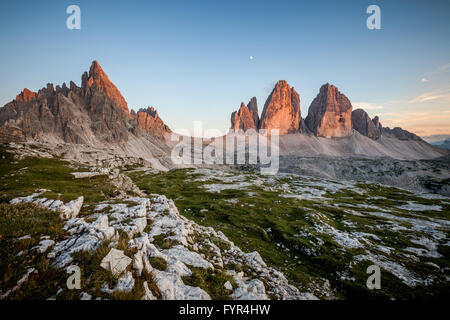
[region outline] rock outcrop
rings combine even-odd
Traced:
[[[62,219],[68,219],[76,217],[79,213],[83,204],[84,199],[83,195],[74,200],[70,201],[65,204],[60,200],[55,200],[44,198],[37,198],[38,196],[49,190],[42,189],[42,190],[29,196],[15,198],[10,201],[10,204],[15,205],[21,203],[32,203],[39,207],[48,209],[52,211],[59,212]]]
[[[330,138],[337,137],[342,137],[351,135],[353,131],[351,122],[352,106],[350,100],[344,95],[340,93],[336,87],[327,83],[320,88],[320,91],[309,107],[308,115],[305,120],[307,127],[317,136]]]
[[[378,116],[375,116],[372,120],[372,121],[376,128],[380,131],[382,130],[382,125],[380,121]]]
[[[400,140],[405,141],[419,141],[424,142],[424,140],[415,134],[403,129],[399,127],[396,127],[392,129],[388,127],[383,128],[377,115],[371,120],[367,113],[362,109],[357,109],[352,112],[352,122],[353,128],[361,134],[375,140],[379,139],[383,135],[389,137],[393,137]]]
[[[362,109],[357,109],[352,112],[351,120],[353,128],[360,133],[376,141],[381,135],[381,125],[379,122],[378,117],[374,118],[374,120],[371,120],[368,114]]]
[[[386,135],[390,135],[400,140],[409,140],[418,141],[422,141],[424,140],[415,134],[403,129],[399,127],[396,127],[392,129],[388,127],[384,127],[381,132]]]
[[[16,96],[16,101],[21,102],[29,102],[33,100],[37,99],[38,95],[37,93],[33,92],[26,88],[25,88],[20,94]]]
[[[251,129],[258,130],[259,126],[259,118],[257,106],[257,102],[254,96],[250,101],[247,106],[242,102],[239,110],[232,113],[231,118],[231,128],[235,131],[240,129],[244,131]]]
[[[291,133],[301,132],[300,122],[301,124],[300,99],[299,94],[284,80],[279,80],[266,101],[262,114],[259,129],[265,129],[269,135],[271,129],[278,129],[280,135],[283,135]]]
[[[140,109],[136,114],[136,119],[138,123],[139,127],[148,132],[152,135],[161,139],[164,140],[166,136],[172,132],[166,124],[162,121],[157,112],[153,107],[149,107],[145,109]]]
[[[245,253],[221,232],[209,227],[201,226],[180,215],[174,203],[164,196],[152,195],[151,198],[132,197],[123,199],[123,204],[114,200],[98,203],[90,217],[78,217],[65,221],[64,230],[68,231],[66,238],[52,244],[52,250],[46,255],[55,267],[65,268],[74,262],[74,254],[81,251],[95,251],[105,242],[110,243],[110,248],[102,259],[100,266],[112,272],[118,279],[116,286],[111,288],[107,281],[101,283],[101,294],[111,294],[116,291],[129,292],[137,285],[144,285],[144,295],[141,299],[155,299],[157,293],[159,299],[170,300],[193,299],[210,300],[210,295],[199,287],[184,284],[183,277],[193,276],[192,267],[204,270],[211,273],[218,271],[233,279],[234,284],[227,292],[230,298],[239,299],[267,299],[271,297],[278,299],[317,299],[313,294],[301,291],[290,283],[283,273],[265,264],[258,252]],[[151,276],[157,289],[151,292],[146,284],[137,281],[144,272]],[[129,241],[125,242],[126,250],[118,249],[119,234],[127,234]],[[92,286],[86,286],[86,296],[91,298],[99,294]],[[228,266],[241,265],[246,268],[239,272]],[[164,246],[158,239],[165,240]],[[224,244],[219,247],[216,243]],[[62,292],[58,291],[55,296]]]

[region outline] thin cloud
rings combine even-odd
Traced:
[[[423,77],[423,79],[422,77],[420,81],[423,83],[429,82],[429,80],[427,78]]]
[[[450,71],[450,63],[449,63],[442,65],[436,68],[431,74],[437,74],[444,73]]]
[[[352,104],[354,108],[354,109],[359,108],[361,108],[367,111],[378,110],[384,109],[384,107],[383,105],[375,104],[368,102],[356,102]]]
[[[431,101],[447,99],[450,100],[450,92],[449,88],[443,89],[445,90],[440,89],[423,93],[410,100],[409,103],[421,103]]]

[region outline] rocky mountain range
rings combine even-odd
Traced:
[[[260,119],[258,118],[257,98],[253,97],[248,107],[242,102],[239,110],[232,113],[231,120],[231,128],[235,131],[241,129],[245,131],[251,128],[256,130],[265,129],[270,134],[270,129],[278,129],[280,135],[304,133],[318,137],[333,138],[338,138],[352,135],[355,130],[361,134],[374,140],[380,139],[382,133],[393,136],[401,140],[408,140],[423,141],[419,136],[398,127],[393,129],[382,127],[378,115],[371,119],[367,113],[362,109],[353,110],[350,100],[333,85],[327,83],[321,87],[318,94],[309,107],[308,114],[304,120],[301,116],[300,105],[300,96],[285,80],[281,80],[276,83],[275,87],[267,99]]]
[[[324,84],[311,104],[305,119],[301,117],[299,93],[285,81],[279,81],[267,99],[260,118],[255,97],[232,114],[230,135],[248,131],[279,129],[279,175],[265,175],[255,169],[265,163],[239,165],[205,164],[200,161],[185,166],[172,163],[172,150],[168,137],[172,132],[153,107],[131,110],[121,93],[95,60],[81,78],[81,88],[72,82],[54,87],[52,83],[37,92],[25,89],[0,110],[0,299],[99,300],[124,299],[161,300],[341,299],[407,299],[411,297],[446,297],[449,275],[448,263],[450,195],[449,152],[427,143],[414,134],[400,128],[384,128],[377,117],[372,118],[362,109],[353,110],[350,100],[333,85]],[[386,278],[380,291],[367,289],[367,265],[378,265]],[[76,291],[68,285],[68,274],[76,265],[83,271],[80,286]],[[201,154],[211,140],[193,144],[194,158]]]
[[[36,92],[25,88],[16,98],[0,109],[0,142],[12,142],[35,141],[50,143],[68,143],[76,146],[83,145],[98,147],[118,147],[124,155],[132,155],[152,163],[160,167],[170,168],[170,147],[169,137],[172,132],[153,107],[142,108],[137,111],[130,110],[124,97],[102,69],[98,62],[93,61],[89,71],[81,76],[81,88],[71,81],[68,87],[65,83],[55,88],[52,83]],[[305,119],[301,114],[299,93],[284,80],[279,80],[266,100],[260,118],[258,111],[257,100],[253,96],[246,106],[243,101],[239,109],[231,114],[231,128],[235,131],[266,130],[269,135],[272,129],[278,129],[281,137],[280,154],[287,155],[297,154],[303,156],[364,156],[371,157],[386,156],[398,159],[425,159],[439,157],[446,152],[430,145],[414,134],[400,128],[391,129],[382,126],[378,117],[371,119],[363,109],[353,110],[350,100],[333,85],[327,83],[321,87],[318,94],[311,104]],[[160,166],[157,162],[166,164]]]
[[[258,116],[256,97],[251,99],[251,110],[242,103],[239,111],[232,113],[231,126],[232,132],[236,133],[253,129],[257,131],[265,129],[269,135],[271,129],[278,129],[280,138],[280,155],[296,155],[304,157],[329,156],[336,157],[345,157],[350,156],[375,158],[380,157],[387,157],[406,160],[431,159],[447,154],[444,150],[434,147],[415,134],[398,127],[393,128],[383,127],[378,116],[371,119],[365,110],[359,109],[354,110],[350,100],[333,85],[327,83],[321,87],[318,94],[311,104],[305,119],[302,118],[300,108],[300,95],[284,80],[279,80],[266,100],[260,120]]]
[[[41,139],[80,144],[120,144],[133,138],[145,136],[147,131],[151,136],[163,139],[170,130],[163,122],[153,108],[141,109],[136,113],[129,111],[127,102],[116,87],[110,80],[97,61],[93,61],[89,71],[81,76],[81,88],[71,81],[68,88],[64,82],[62,86],[49,85],[35,93],[26,88],[15,99],[0,109],[0,139],[5,142]]]

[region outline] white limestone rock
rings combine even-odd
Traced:
[[[174,274],[164,271],[154,270],[153,273],[155,282],[161,294],[163,300],[211,300],[210,296],[203,290],[198,287],[186,286],[180,277]]]
[[[84,199],[83,195],[74,200],[71,201],[66,204],[59,200],[55,200],[44,198],[35,198],[48,190],[42,189],[40,191],[29,196],[15,198],[10,201],[10,205],[15,205],[21,203],[33,203],[38,206],[44,208],[54,211],[60,212],[61,218],[65,219],[69,219],[78,216],[80,210],[82,206]]]
[[[92,300],[92,296],[89,294],[85,292],[83,292],[80,296],[80,300]]]
[[[146,280],[143,284],[144,291],[144,295],[142,296],[141,300],[157,300],[156,298],[148,287],[148,284]]]
[[[40,253],[45,253],[48,249],[49,248],[55,244],[55,241],[51,240],[43,239],[45,240],[41,240],[37,247],[32,248],[35,249]]]
[[[121,274],[128,266],[132,261],[132,259],[127,256],[123,253],[123,251],[112,248],[108,254],[104,257],[100,265],[102,267],[107,270],[111,271],[116,276]]]
[[[228,281],[226,281],[224,285],[224,288],[227,290],[232,290],[233,288],[232,284]]]
[[[118,280],[118,282],[116,288],[117,291],[126,292],[131,292],[131,290],[133,290],[135,283],[135,281],[130,271],[126,271]]]
[[[213,265],[208,261],[202,258],[198,253],[191,251],[185,247],[181,246],[180,244],[169,249],[162,251],[169,257],[173,257],[186,264],[195,267],[207,269],[209,268],[214,269]]]
[[[82,195],[75,200],[73,200],[64,205],[62,208],[61,218],[66,219],[77,217],[82,206],[84,199]]]

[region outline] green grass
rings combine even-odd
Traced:
[[[219,179],[212,179],[205,182],[193,181],[196,176],[189,173],[190,169],[182,169],[156,174],[144,174],[138,171],[126,172],[138,186],[148,194],[152,193],[163,194],[173,199],[181,214],[202,225],[209,226],[221,231],[231,240],[246,252],[257,250],[265,261],[285,273],[287,277],[301,288],[310,288],[311,284],[325,278],[330,280],[332,287],[337,288],[337,298],[352,298],[365,297],[369,299],[380,299],[418,297],[431,289],[418,287],[414,288],[407,287],[397,278],[384,271],[383,275],[389,283],[380,291],[367,290],[365,283],[367,275],[358,269],[359,265],[348,270],[354,255],[365,253],[362,249],[344,249],[329,235],[317,234],[313,224],[324,219],[331,226],[339,230],[350,230],[343,222],[350,222],[356,225],[354,231],[372,233],[381,238],[384,246],[390,246],[396,249],[403,249],[409,246],[418,247],[407,238],[397,233],[376,229],[385,220],[371,216],[355,216],[347,212],[348,208],[363,204],[375,205],[385,208],[393,208],[393,214],[407,216],[408,212],[394,211],[397,207],[410,201],[426,204],[440,204],[444,209],[440,212],[425,212],[423,218],[448,216],[449,209],[438,200],[423,199],[401,189],[363,184],[356,185],[364,194],[345,188],[335,193],[328,192],[324,197],[332,199],[328,202],[321,200],[301,200],[281,197],[279,190],[269,191],[261,187],[254,186],[241,190],[224,190],[219,193],[209,193],[202,187],[209,183],[221,183]],[[401,264],[409,263],[409,268],[425,278],[429,272],[438,275],[438,271],[422,268],[423,262],[413,263],[403,256],[393,256]],[[274,186],[285,184],[303,184],[301,178],[280,178]],[[356,282],[341,280],[337,273],[347,270],[354,273]],[[446,291],[437,284],[431,290],[437,296],[446,296]],[[246,181],[251,181],[255,175],[240,171]],[[309,232],[311,237],[298,236],[304,232]],[[237,203],[230,203],[228,199],[238,199]],[[357,209],[362,213],[372,209]],[[216,243],[217,239],[209,239],[220,247],[220,243]],[[316,254],[310,255],[310,249],[314,249]],[[324,242],[319,247],[317,238]],[[341,207],[332,206],[337,202]],[[254,196],[249,196],[248,192],[252,192]],[[448,252],[445,260],[448,264]]]
[[[38,208],[32,204],[24,204],[13,206],[1,202],[0,207],[0,289],[3,293],[15,286],[17,282],[26,272],[27,268],[36,268],[39,273],[31,275],[29,281],[18,291],[10,295],[8,299],[46,299],[56,292],[58,287],[62,285],[65,273],[52,267],[44,254],[41,254],[31,249],[38,244],[42,235],[48,235],[53,240],[62,240],[66,234],[62,231],[63,223],[58,214],[54,212]],[[18,240],[18,238],[26,235],[30,235],[32,239],[22,240]],[[20,256],[16,255],[22,251],[24,253]]]
[[[151,266],[159,270],[164,271],[167,269],[167,263],[165,259],[160,257],[151,257],[149,260]]]
[[[193,275],[182,277],[183,282],[187,285],[199,287],[208,293],[213,300],[231,300],[230,292],[224,288],[224,284],[228,281],[233,282],[232,277],[225,274],[224,272],[210,269],[206,269],[200,268],[190,267]]]
[[[51,240],[60,241],[64,239],[63,222],[59,217],[58,213],[37,207],[33,204],[21,204],[14,206],[9,205],[9,201],[15,197],[32,195],[38,189],[46,189],[51,190],[39,196],[54,199],[59,199],[65,202],[75,199],[82,195],[86,199],[80,213],[81,216],[91,213],[94,205],[117,195],[115,189],[108,180],[106,176],[98,176],[90,178],[75,179],[70,172],[84,170],[83,168],[72,169],[68,162],[55,158],[50,159],[29,157],[21,160],[15,159],[12,154],[6,151],[8,147],[0,144],[0,289],[3,293],[14,286],[25,273],[28,268],[36,267],[38,274],[33,273],[21,289],[10,295],[8,299],[46,299],[57,292],[59,288],[66,288],[66,281],[68,276],[65,271],[52,266],[46,257],[46,253],[40,254],[35,250],[30,250],[39,243],[41,236],[50,236]],[[98,252],[88,259],[94,264],[87,263],[87,268],[84,272],[85,279],[95,283],[96,278],[110,280],[103,272],[94,266],[106,249],[102,246]],[[78,298],[81,290],[65,290],[62,296],[69,299]],[[17,238],[26,235],[32,235],[30,240],[17,241]],[[20,256],[16,255],[21,251],[25,253]]]
[[[68,162],[53,158],[49,159],[45,158],[35,158],[29,157],[19,161],[15,160],[12,154],[6,151],[7,149],[4,145],[0,145],[0,202],[7,202],[16,197],[30,195],[38,189],[46,189],[51,190],[42,196],[53,199],[59,199],[65,202],[75,199],[82,195],[85,199],[85,203],[96,203],[117,195],[115,189],[108,180],[107,176],[97,176],[89,178],[75,179],[71,173],[77,171],[70,168]]]

